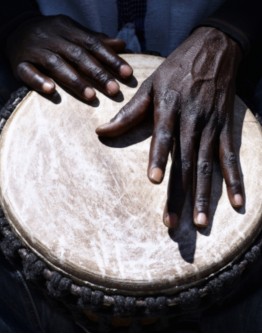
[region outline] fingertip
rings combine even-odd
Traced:
[[[201,212],[200,212],[196,214],[194,218],[194,223],[197,227],[202,228],[204,228],[208,226],[208,222],[207,215],[205,213]]]
[[[106,85],[106,89],[108,94],[110,95],[114,95],[118,93],[120,88],[119,84],[116,82],[112,80],[110,80]]]
[[[43,93],[50,94],[54,93],[55,91],[55,84],[54,82],[50,80],[51,81],[44,81],[44,83],[42,85],[42,89]]]
[[[95,131],[97,135],[101,136],[105,134],[106,132],[107,129],[108,131],[109,125],[111,123],[105,123],[105,124],[98,126]]]
[[[83,94],[86,100],[87,99],[89,101],[91,101],[95,99],[96,95],[96,93],[94,89],[90,87],[86,87],[84,90]]]
[[[124,78],[128,78],[133,74],[133,70],[129,65],[125,64],[124,64],[120,66],[120,75]]]
[[[178,218],[177,214],[173,213],[165,213],[163,218],[163,222],[165,226],[171,229],[177,228],[178,226]]]
[[[98,135],[102,137],[114,138],[117,136],[121,135],[125,132],[118,123],[112,120],[109,122],[104,124],[97,127],[96,130],[95,130]]]
[[[158,167],[153,167],[155,168],[151,168],[148,175],[149,178],[152,183],[157,184],[161,183],[163,179],[164,175],[163,171]]]
[[[244,200],[242,195],[240,194],[235,194],[234,196],[233,194],[232,200],[232,204],[235,208],[239,208],[243,206],[244,204]]]

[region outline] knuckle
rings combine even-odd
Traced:
[[[100,47],[101,49],[101,44],[99,40],[94,36],[90,35],[88,35],[86,41],[86,46],[89,51],[94,53],[98,51],[99,51]]]
[[[68,50],[68,56],[70,60],[74,62],[78,62],[82,57],[83,56],[83,52],[82,48],[76,45],[71,45]]]
[[[44,66],[49,69],[59,68],[61,65],[61,60],[59,56],[55,54],[52,54],[50,55],[46,57],[45,56],[44,62]]]
[[[180,97],[178,92],[173,89],[167,89],[163,92],[155,92],[155,94],[154,99],[159,102],[162,102],[168,105],[173,103],[175,101]]]
[[[181,159],[181,164],[182,170],[186,173],[190,172],[192,169],[193,165],[192,161],[185,159]]]
[[[199,161],[197,167],[197,171],[198,175],[205,177],[208,177],[212,175],[213,165],[213,164],[206,160],[202,160],[204,161]]]
[[[106,75],[105,71],[99,68],[97,69],[93,72],[93,76],[95,80],[103,84],[106,84],[109,79],[107,73]]]
[[[38,43],[42,40],[42,42],[45,41],[47,41],[49,37],[49,35],[46,30],[45,32],[41,26],[38,27],[36,27],[34,33],[34,39],[37,39]]]
[[[72,74],[71,74],[70,77],[70,79],[68,79],[68,85],[71,87],[76,87],[74,88],[79,89],[83,86],[82,83],[81,79],[76,75]]]
[[[16,68],[16,71],[19,77],[22,78],[26,75],[27,75],[28,71],[27,64],[24,62],[20,63],[19,63]]]
[[[222,160],[225,167],[229,167],[236,166],[237,164],[237,158],[235,153],[233,152],[229,152],[224,155]]]
[[[238,180],[230,180],[227,185],[227,188],[231,190],[231,192],[235,194],[241,192],[242,186],[241,182]]]
[[[237,159],[235,153],[233,153],[231,152],[228,157],[228,164],[235,165],[237,163]]]
[[[196,199],[195,204],[196,209],[199,211],[204,211],[204,212],[208,209],[209,203],[209,201],[207,197],[202,196],[198,196]]]
[[[155,130],[154,131],[153,136],[157,138],[159,142],[163,143],[163,144],[171,142],[173,138],[172,134],[169,129],[165,128],[166,127],[162,127]]]
[[[174,90],[172,89],[168,89],[164,94],[164,98],[163,96],[165,103],[167,103],[168,104],[172,102],[178,97],[178,93]]]

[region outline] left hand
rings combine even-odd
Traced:
[[[176,227],[181,214],[186,194],[189,188],[193,183],[194,205],[193,221],[198,227],[206,227],[208,223],[208,216],[211,188],[213,162],[215,153],[214,149],[218,143],[220,166],[227,186],[228,196],[232,206],[236,208],[241,207],[244,203],[242,185],[232,138],[232,121],[235,90],[235,81],[238,66],[242,57],[242,53],[237,43],[222,32],[214,28],[201,27],[195,30],[189,38],[166,59],[159,67],[141,86],[135,95],[108,124],[98,127],[96,131],[99,136],[117,136],[127,131],[143,120],[150,111],[151,101],[154,107],[154,129],[151,143],[148,170],[148,177],[154,183],[160,183],[164,176],[168,155],[173,149],[173,142],[175,138],[175,148],[169,180],[167,203],[164,213],[164,223],[169,227]]]
[[[132,69],[117,53],[125,50],[125,44],[123,40],[110,38],[103,34],[92,31],[82,26],[67,16],[61,15],[55,16],[39,16],[27,19],[16,28],[8,37],[5,49],[5,53],[10,63],[13,72],[16,78],[22,81],[34,90],[46,94],[53,94],[56,89],[55,81],[65,88],[68,92],[82,100],[90,102],[96,98],[95,86],[105,94],[114,97],[119,91],[119,86],[115,79],[129,79],[132,75]]]

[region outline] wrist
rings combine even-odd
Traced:
[[[222,48],[226,50],[229,50],[230,54],[229,56],[234,58],[234,59],[237,63],[241,62],[244,56],[244,53],[242,48],[238,41],[237,41],[230,35],[225,32],[224,31],[214,27],[206,26],[199,26],[191,33],[193,34],[197,34],[197,38],[205,41],[203,43],[207,42],[210,47],[214,46],[214,52],[220,51],[218,50]],[[221,47],[217,48],[218,44]]]
[[[3,50],[5,50],[7,41],[11,34],[21,27],[24,24],[38,17],[39,17],[43,16],[37,11],[31,10],[33,11],[27,11],[20,14],[13,18],[1,28],[0,33],[0,44]]]
[[[250,42],[248,36],[242,31],[229,22],[226,21],[220,18],[214,18],[216,17],[212,18],[208,18],[204,21],[201,24],[202,27],[206,27],[215,28],[220,31],[224,33],[238,44],[241,49],[243,53],[243,55],[245,55],[249,52],[250,46]]]

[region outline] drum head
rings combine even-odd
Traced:
[[[179,229],[170,232],[162,223],[162,214],[166,198],[168,168],[164,182],[160,185],[152,185],[146,176],[151,128],[147,123],[140,129],[120,138],[102,142],[95,133],[96,127],[108,121],[136,93],[137,87],[120,84],[125,99],[121,103],[98,93],[99,104],[88,105],[79,101],[58,87],[61,99],[58,103],[47,99],[35,92],[30,92],[19,105],[7,122],[2,133],[0,147],[0,162],[1,204],[12,227],[27,246],[54,269],[72,278],[77,282],[98,288],[109,293],[120,293],[140,296],[157,293],[173,293],[205,280],[210,276],[228,266],[251,245],[261,229],[262,152],[261,147],[262,136],[260,126],[245,105],[237,97],[235,101],[235,119],[234,136],[236,148],[239,153],[246,199],[245,208],[238,213],[231,207],[218,166],[214,167],[210,227],[198,231],[193,225],[190,204],[185,207]],[[137,55],[124,55],[125,59],[134,67],[134,75],[139,84],[153,72],[163,59],[158,57]]]

